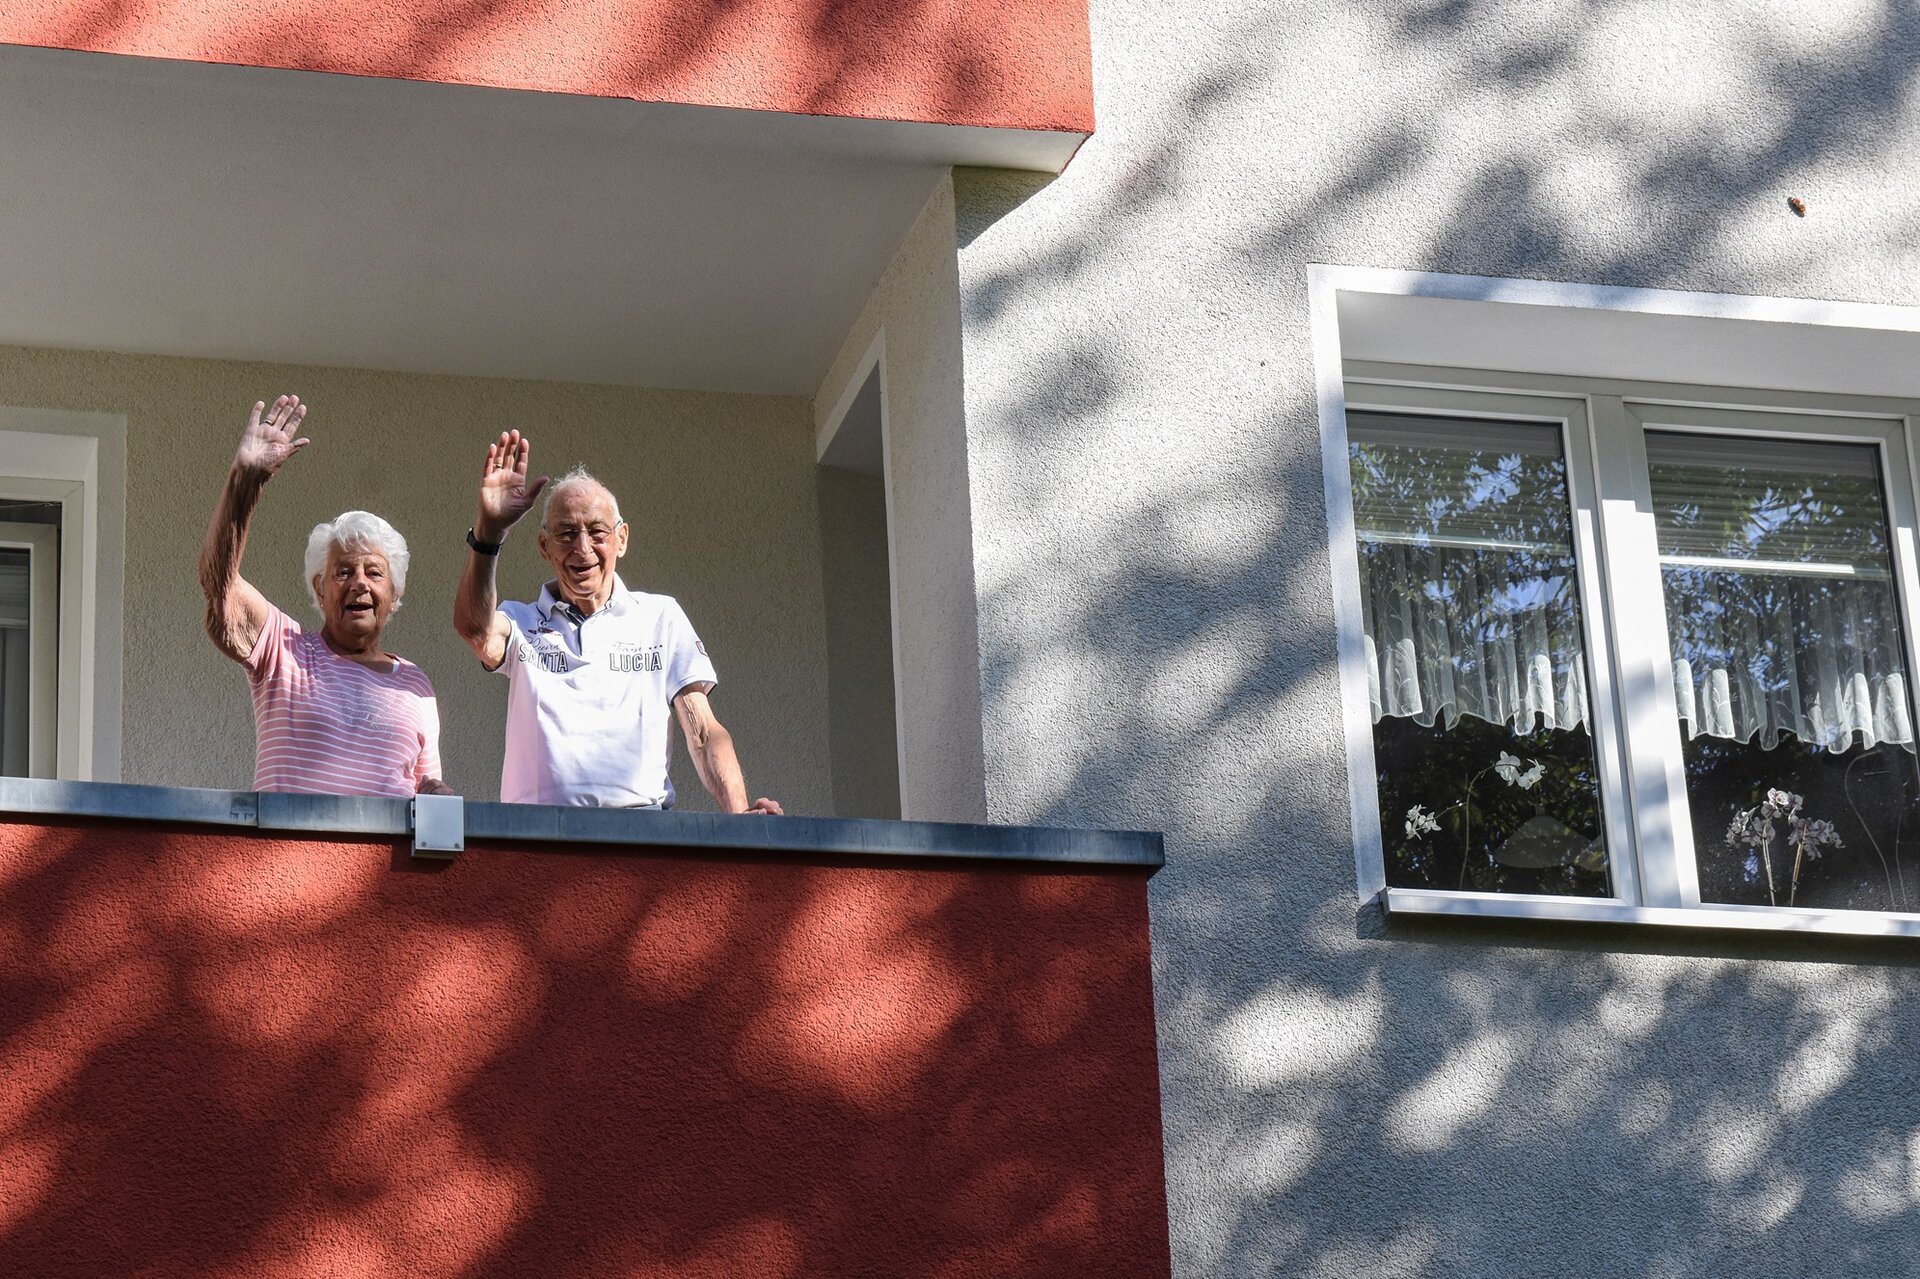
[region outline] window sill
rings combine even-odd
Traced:
[[[1389,888],[1380,897],[1387,914],[1429,915],[1642,926],[1695,930],[1822,934],[1855,937],[1920,937],[1920,915],[1840,910],[1714,905],[1686,908],[1651,907],[1598,899],[1527,896]]]

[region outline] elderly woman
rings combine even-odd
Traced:
[[[253,512],[265,483],[310,440],[295,437],[307,411],[295,396],[254,404],[203,543],[199,571],[207,602],[206,629],[217,646],[249,671],[256,728],[255,790],[409,797],[417,793],[452,793],[440,780],[438,712],[432,687],[421,669],[381,649],[382,630],[404,594],[409,555],[405,541],[383,518],[354,510],[315,528],[307,545],[305,569],[311,597],[323,620],[318,632],[308,631],[264,598],[239,572]]]

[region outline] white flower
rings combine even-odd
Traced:
[[[1797,815],[1803,801],[1801,796],[1776,788],[1768,791],[1764,806],[1770,811],[1768,816],[1791,817]]]
[[[1804,843],[1807,855],[1811,858],[1818,858],[1824,847],[1843,847],[1843,842],[1831,822],[1819,819],[1804,822],[1797,832]]]
[[[1407,838],[1417,840],[1426,834],[1439,832],[1440,827],[1434,816],[1426,812],[1421,805],[1416,804],[1408,809],[1406,817],[1405,830]]]
[[[1824,848],[1845,846],[1832,822],[1820,819],[1809,819],[1800,815],[1804,799],[1801,795],[1775,788],[1770,789],[1762,805],[1738,812],[1730,824],[1725,838],[1729,846],[1748,846],[1758,849],[1771,845],[1774,835],[1774,820],[1784,820],[1786,824],[1785,839],[1787,847],[1800,847],[1807,857],[1817,859]]]
[[[1503,780],[1524,790],[1530,789],[1540,781],[1544,774],[1544,764],[1537,760],[1526,761],[1527,767],[1522,771],[1522,760],[1502,750],[1494,765],[1494,770]]]
[[[1748,846],[1759,848],[1766,840],[1771,824],[1762,814],[1762,809],[1757,807],[1738,812],[1730,824],[1726,834],[1726,842],[1731,847]]]

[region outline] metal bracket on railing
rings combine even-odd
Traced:
[[[464,849],[465,824],[463,798],[457,795],[421,795],[415,796],[412,802],[412,856],[417,859],[450,860]]]

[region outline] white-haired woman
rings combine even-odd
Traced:
[[[440,779],[439,722],[433,688],[422,670],[381,648],[382,629],[404,594],[409,556],[405,540],[383,518],[358,510],[313,529],[304,563],[309,593],[323,620],[319,632],[309,631],[276,607],[239,574],[251,519],[265,483],[310,440],[296,437],[307,410],[294,395],[254,404],[203,543],[199,572],[207,602],[206,627],[216,645],[249,671],[256,728],[255,790],[406,797],[419,793],[452,793]]]

